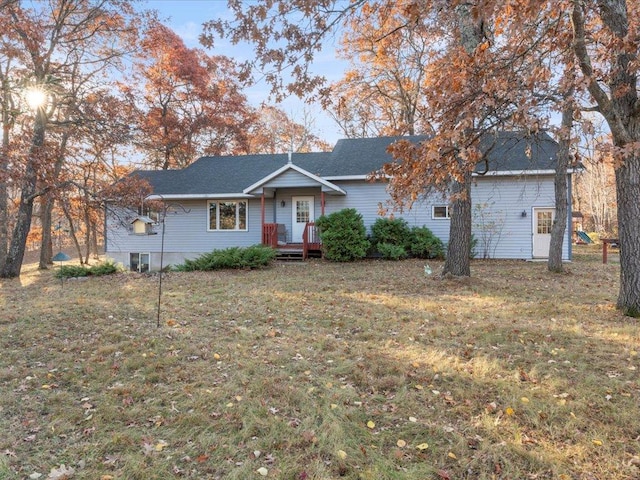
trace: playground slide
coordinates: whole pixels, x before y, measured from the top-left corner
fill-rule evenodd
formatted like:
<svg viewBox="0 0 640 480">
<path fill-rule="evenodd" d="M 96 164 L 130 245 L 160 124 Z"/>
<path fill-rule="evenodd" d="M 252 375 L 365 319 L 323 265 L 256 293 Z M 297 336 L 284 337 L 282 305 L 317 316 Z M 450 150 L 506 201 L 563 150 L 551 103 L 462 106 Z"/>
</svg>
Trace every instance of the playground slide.
<svg viewBox="0 0 640 480">
<path fill-rule="evenodd" d="M 579 231 L 576 232 L 582 241 L 583 241 L 588 244 L 594 243 L 593 242 L 591 238 L 590 238 L 586 232 L 577 230 Z"/>
</svg>

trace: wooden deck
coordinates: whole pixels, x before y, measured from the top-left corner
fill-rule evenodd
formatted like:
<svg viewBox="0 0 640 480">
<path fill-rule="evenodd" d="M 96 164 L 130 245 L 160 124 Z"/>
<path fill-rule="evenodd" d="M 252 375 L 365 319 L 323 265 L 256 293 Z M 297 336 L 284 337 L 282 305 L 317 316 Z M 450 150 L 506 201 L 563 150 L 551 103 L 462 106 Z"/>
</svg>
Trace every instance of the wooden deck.
<svg viewBox="0 0 640 480">
<path fill-rule="evenodd" d="M 286 243 L 286 235 L 282 235 L 283 229 L 281 224 L 269 223 L 263 224 L 262 233 L 262 241 L 263 245 L 268 245 L 277 250 L 278 254 L 277 258 L 283 260 L 305 260 L 311 257 L 320 258 L 322 255 L 321 241 L 316 227 L 314 222 L 310 222 L 306 224 L 302 237 L 302 243 Z"/>
</svg>

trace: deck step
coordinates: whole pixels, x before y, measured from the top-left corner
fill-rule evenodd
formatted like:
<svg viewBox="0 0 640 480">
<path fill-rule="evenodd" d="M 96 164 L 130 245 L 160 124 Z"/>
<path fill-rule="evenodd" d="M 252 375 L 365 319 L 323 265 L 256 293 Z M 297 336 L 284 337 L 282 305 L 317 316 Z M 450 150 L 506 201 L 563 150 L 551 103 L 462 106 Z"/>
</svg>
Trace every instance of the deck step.
<svg viewBox="0 0 640 480">
<path fill-rule="evenodd" d="M 277 250 L 277 254 L 276 258 L 277 260 L 298 261 L 303 261 L 303 249 L 286 248 L 282 248 Z"/>
<path fill-rule="evenodd" d="M 277 249 L 277 254 L 276 259 L 279 260 L 300 261 L 304 260 L 303 256 L 304 254 L 303 249 L 299 248 L 294 248 L 288 247 L 286 248 L 281 248 Z M 321 250 L 308 250 L 308 258 L 322 258 Z"/>
</svg>

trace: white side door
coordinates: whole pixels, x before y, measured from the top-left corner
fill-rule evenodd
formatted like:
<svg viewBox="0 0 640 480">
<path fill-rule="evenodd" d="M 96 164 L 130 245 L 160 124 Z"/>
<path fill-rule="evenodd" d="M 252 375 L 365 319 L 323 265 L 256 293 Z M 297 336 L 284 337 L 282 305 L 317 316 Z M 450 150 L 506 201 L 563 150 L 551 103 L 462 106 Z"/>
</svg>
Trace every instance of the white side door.
<svg viewBox="0 0 640 480">
<path fill-rule="evenodd" d="M 292 243 L 302 243 L 303 239 L 302 238 L 305 226 L 306 226 L 307 222 L 313 222 L 315 218 L 314 215 L 314 196 L 297 196 L 292 198 Z"/>
<path fill-rule="evenodd" d="M 548 258 L 551 238 L 551 231 L 555 215 L 555 208 L 533 208 L 533 249 L 532 254 L 533 258 Z"/>
</svg>

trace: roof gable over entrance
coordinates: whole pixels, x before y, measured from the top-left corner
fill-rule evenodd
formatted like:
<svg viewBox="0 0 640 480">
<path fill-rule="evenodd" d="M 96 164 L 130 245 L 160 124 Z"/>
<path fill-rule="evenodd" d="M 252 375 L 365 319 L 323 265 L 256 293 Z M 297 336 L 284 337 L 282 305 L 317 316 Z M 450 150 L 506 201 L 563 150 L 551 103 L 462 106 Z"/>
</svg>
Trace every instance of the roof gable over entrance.
<svg viewBox="0 0 640 480">
<path fill-rule="evenodd" d="M 314 187 L 321 187 L 322 191 L 331 194 L 337 194 L 346 195 L 345 191 L 336 185 L 317 176 L 308 172 L 300 167 L 291 163 L 289 163 L 276 171 L 252 185 L 244 189 L 243 193 L 255 195 L 261 194 L 266 191 L 272 191 L 277 188 Z"/>
</svg>

